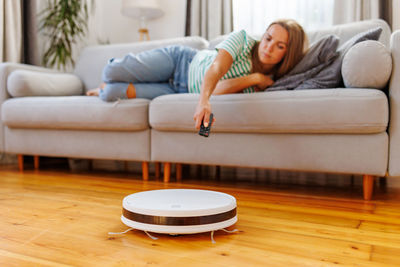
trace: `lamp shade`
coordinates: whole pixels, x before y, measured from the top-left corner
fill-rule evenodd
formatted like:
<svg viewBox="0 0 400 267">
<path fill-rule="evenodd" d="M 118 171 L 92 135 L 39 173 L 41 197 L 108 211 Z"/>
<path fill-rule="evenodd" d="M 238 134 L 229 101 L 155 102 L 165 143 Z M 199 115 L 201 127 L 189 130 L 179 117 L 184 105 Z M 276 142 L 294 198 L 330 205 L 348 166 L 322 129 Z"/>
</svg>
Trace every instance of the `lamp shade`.
<svg viewBox="0 0 400 267">
<path fill-rule="evenodd" d="M 157 0 L 122 0 L 122 6 L 121 13 L 126 16 L 138 19 L 144 19 L 149 20 L 157 18 L 162 16 L 164 13 L 161 9 L 159 5 Z"/>
</svg>

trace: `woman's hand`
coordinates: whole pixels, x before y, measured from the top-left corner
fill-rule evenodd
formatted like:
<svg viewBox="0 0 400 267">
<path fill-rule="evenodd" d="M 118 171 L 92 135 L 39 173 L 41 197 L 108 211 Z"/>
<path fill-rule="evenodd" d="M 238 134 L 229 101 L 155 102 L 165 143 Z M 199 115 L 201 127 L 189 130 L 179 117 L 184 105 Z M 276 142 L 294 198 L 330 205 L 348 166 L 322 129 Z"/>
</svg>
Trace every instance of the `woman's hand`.
<svg viewBox="0 0 400 267">
<path fill-rule="evenodd" d="M 200 129 L 201 124 L 204 119 L 204 126 L 208 126 L 209 123 L 213 123 L 216 119 L 213 119 L 213 122 L 209 122 L 209 118 L 211 113 L 211 106 L 209 100 L 211 95 L 215 89 L 218 82 L 227 72 L 233 63 L 233 59 L 231 55 L 224 49 L 220 49 L 216 57 L 210 67 L 206 72 L 204 78 L 202 82 L 202 87 L 198 104 L 196 108 L 194 116 L 195 124 L 195 129 Z"/>
<path fill-rule="evenodd" d="M 193 118 L 195 122 L 195 127 L 196 129 L 200 129 L 201 124 L 203 121 L 204 119 L 204 126 L 207 127 L 210 122 L 209 121 L 210 114 L 212 113 L 211 108 L 211 106 L 209 100 L 207 99 L 208 100 L 199 101 L 198 105 L 197 105 L 195 113 Z M 212 119 L 214 120 L 210 123 L 214 123 L 215 122 L 215 118 Z"/>
<path fill-rule="evenodd" d="M 263 73 L 256 73 L 258 82 L 257 81 L 256 88 L 258 91 L 262 91 L 264 90 L 273 84 L 274 82 L 270 76 L 262 74 Z"/>
</svg>

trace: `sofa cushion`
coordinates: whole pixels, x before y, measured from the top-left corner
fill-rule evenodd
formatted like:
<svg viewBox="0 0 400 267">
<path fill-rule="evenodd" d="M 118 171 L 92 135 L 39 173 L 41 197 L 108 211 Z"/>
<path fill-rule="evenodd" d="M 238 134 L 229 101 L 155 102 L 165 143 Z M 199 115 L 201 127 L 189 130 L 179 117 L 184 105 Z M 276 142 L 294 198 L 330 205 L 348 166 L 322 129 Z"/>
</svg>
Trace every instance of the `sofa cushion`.
<svg viewBox="0 0 400 267">
<path fill-rule="evenodd" d="M 344 56 L 341 70 L 345 87 L 368 88 L 374 88 L 381 89 L 385 87 L 390 77 L 392 70 L 392 59 L 390 51 L 381 42 L 369 40 L 367 41 L 361 42 L 353 46 Z"/>
<path fill-rule="evenodd" d="M 324 89 L 322 90 L 280 91 L 249 94 L 239 94 L 212 96 L 211 101 L 212 109 L 216 120 L 210 133 L 216 132 L 245 133 L 378 133 L 386 130 L 388 122 L 388 103 L 386 95 L 381 90 L 369 89 Z M 193 116 L 199 95 L 189 94 L 180 94 L 178 95 L 167 95 L 156 98 L 150 103 L 149 114 L 149 120 L 151 127 L 160 131 L 195 131 L 194 126 Z"/>
<path fill-rule="evenodd" d="M 31 128 L 54 129 L 93 130 L 126 131 L 136 131 L 148 129 L 148 106 L 149 100 L 143 99 L 139 99 L 123 100 L 112 103 L 108 103 L 104 102 L 97 97 L 79 96 L 72 96 L 68 97 L 33 97 L 15 98 L 5 101 L 2 106 L 2 122 L 10 128 Z"/>
</svg>

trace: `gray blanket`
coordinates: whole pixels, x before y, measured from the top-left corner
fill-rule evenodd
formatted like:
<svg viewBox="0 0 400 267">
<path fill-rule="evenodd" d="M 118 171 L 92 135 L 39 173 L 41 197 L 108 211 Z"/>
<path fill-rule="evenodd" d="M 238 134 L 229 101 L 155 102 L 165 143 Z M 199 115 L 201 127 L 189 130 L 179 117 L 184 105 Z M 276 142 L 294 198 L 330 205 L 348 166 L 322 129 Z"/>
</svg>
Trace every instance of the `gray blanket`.
<svg viewBox="0 0 400 267">
<path fill-rule="evenodd" d="M 286 90 L 294 89 L 299 86 L 304 82 L 312 78 L 322 70 L 333 62 L 338 56 L 338 52 L 336 52 L 339 42 L 339 38 L 334 35 L 328 35 L 315 43 L 311 46 L 305 55 L 299 63 L 287 74 L 283 77 L 276 81 L 272 86 L 267 89 L 267 91 L 271 91 Z"/>
<path fill-rule="evenodd" d="M 275 82 L 271 87 L 267 88 L 267 91 L 288 90 L 320 89 L 329 88 L 334 88 L 342 86 L 343 82 L 341 72 L 341 67 L 344 56 L 349 49 L 354 45 L 359 42 L 367 40 L 378 40 L 382 31 L 382 28 L 378 27 L 358 34 L 354 36 L 346 42 L 338 49 L 337 48 L 339 41 L 338 37 L 331 35 L 323 38 L 312 45 L 302 60 L 295 66 L 293 70 L 283 77 Z"/>
<path fill-rule="evenodd" d="M 382 31 L 382 28 L 379 27 L 360 33 L 354 36 L 342 45 L 338 50 L 339 55 L 330 65 L 323 69 L 316 75 L 310 79 L 306 80 L 300 85 L 293 90 L 314 89 L 335 88 L 344 86 L 343 81 L 341 70 L 343 59 L 348 50 L 357 43 L 367 40 L 378 40 Z"/>
</svg>

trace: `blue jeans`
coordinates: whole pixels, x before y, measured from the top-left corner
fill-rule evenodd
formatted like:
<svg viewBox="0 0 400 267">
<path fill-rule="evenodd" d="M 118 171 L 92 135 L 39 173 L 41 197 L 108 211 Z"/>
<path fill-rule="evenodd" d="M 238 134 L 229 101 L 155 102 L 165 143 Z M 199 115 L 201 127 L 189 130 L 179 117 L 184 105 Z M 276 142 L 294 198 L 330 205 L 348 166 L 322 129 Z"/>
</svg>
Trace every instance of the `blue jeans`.
<svg viewBox="0 0 400 267">
<path fill-rule="evenodd" d="M 188 72 L 190 63 L 197 52 L 195 49 L 183 46 L 170 46 L 162 48 L 142 52 L 135 55 L 131 53 L 120 59 L 111 59 L 104 69 L 102 78 L 106 85 L 100 92 L 99 97 L 105 101 L 113 101 L 127 98 L 127 90 L 129 83 L 133 84 L 136 90 L 136 97 L 151 99 L 164 94 L 184 93 L 188 93 Z"/>
</svg>

